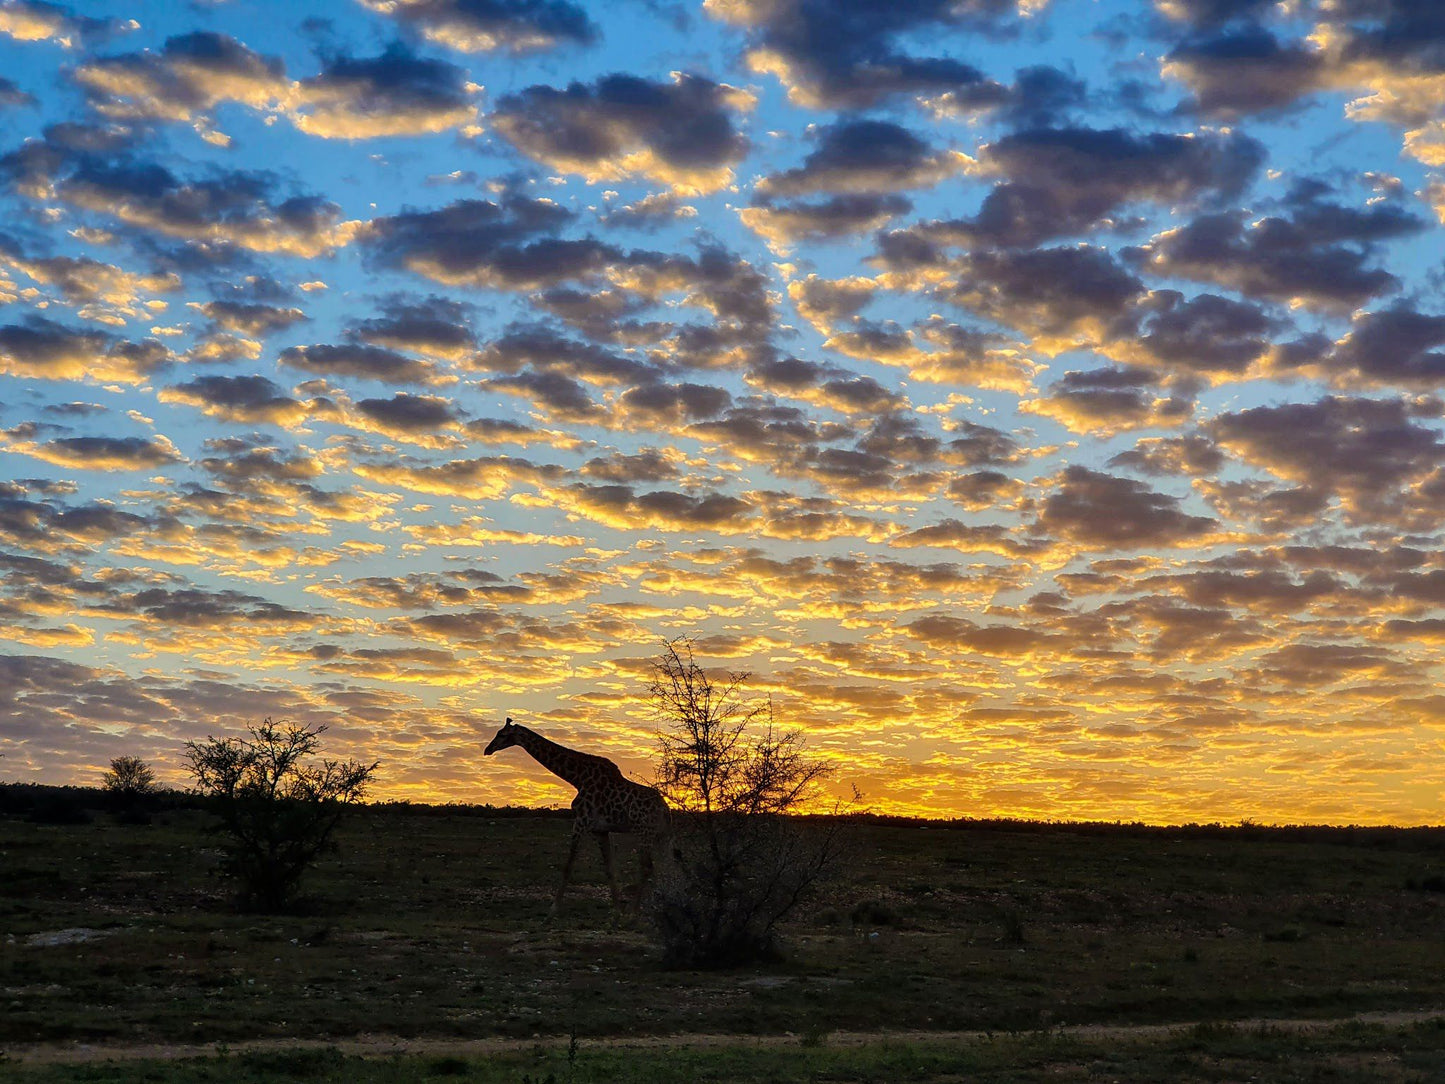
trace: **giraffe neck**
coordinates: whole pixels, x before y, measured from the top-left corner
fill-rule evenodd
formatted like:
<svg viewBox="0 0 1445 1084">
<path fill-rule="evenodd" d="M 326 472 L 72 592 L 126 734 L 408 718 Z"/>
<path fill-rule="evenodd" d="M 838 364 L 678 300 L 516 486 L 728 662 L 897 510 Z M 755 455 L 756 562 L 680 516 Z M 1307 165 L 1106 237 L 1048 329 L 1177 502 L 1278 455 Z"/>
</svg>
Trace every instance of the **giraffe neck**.
<svg viewBox="0 0 1445 1084">
<path fill-rule="evenodd" d="M 597 759 L 570 749 L 547 739 L 524 727 L 514 724 L 515 729 L 519 732 L 518 744 L 541 765 L 550 772 L 577 788 L 581 787 L 587 760 Z"/>
</svg>

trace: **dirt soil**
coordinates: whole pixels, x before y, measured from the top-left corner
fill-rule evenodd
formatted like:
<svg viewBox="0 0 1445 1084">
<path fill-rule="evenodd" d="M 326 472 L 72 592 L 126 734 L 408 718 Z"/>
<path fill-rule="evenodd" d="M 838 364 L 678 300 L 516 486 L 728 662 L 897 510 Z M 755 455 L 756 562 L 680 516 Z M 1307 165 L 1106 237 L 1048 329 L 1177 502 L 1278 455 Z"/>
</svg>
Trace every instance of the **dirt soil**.
<svg viewBox="0 0 1445 1084">
<path fill-rule="evenodd" d="M 222 1051 L 234 1053 L 333 1048 L 350 1055 L 381 1057 L 408 1055 L 478 1057 L 496 1053 L 525 1051 L 544 1045 L 568 1043 L 568 1035 L 538 1036 L 528 1039 L 493 1038 L 475 1039 L 402 1038 L 377 1034 L 342 1039 L 268 1038 L 216 1044 L 182 1043 L 111 1044 L 73 1043 L 11 1045 L 3 1050 L 9 1063 L 31 1065 L 176 1060 L 212 1056 Z M 1266 1030 L 1297 1034 L 1325 1031 L 1351 1024 L 1398 1028 L 1445 1017 L 1445 1007 L 1427 1010 L 1374 1012 L 1334 1018 L 1253 1019 L 1219 1022 L 1219 1026 L 1248 1031 Z M 589 1048 L 627 1049 L 753 1047 L 782 1047 L 803 1045 L 802 1035 L 683 1034 L 588 1039 L 583 1042 Z M 833 1046 L 858 1046 L 881 1042 L 960 1043 L 985 1040 L 996 1034 L 982 1031 L 841 1031 L 828 1033 L 823 1041 Z M 1190 1030 L 1197 1022 L 1137 1025 L 1073 1025 L 1046 1029 L 1049 1035 L 1090 1039 L 1161 1039 Z"/>
</svg>

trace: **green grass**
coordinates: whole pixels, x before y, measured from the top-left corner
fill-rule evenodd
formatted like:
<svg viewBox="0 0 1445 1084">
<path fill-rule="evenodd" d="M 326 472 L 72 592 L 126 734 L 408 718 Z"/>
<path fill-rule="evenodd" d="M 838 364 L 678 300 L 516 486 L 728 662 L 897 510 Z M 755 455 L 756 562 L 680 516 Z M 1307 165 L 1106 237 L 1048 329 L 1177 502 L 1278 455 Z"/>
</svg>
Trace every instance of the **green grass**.
<svg viewBox="0 0 1445 1084">
<path fill-rule="evenodd" d="M 1037 1033 L 958 1040 L 883 1041 L 854 1046 L 750 1046 L 744 1042 L 703 1048 L 640 1048 L 537 1045 L 533 1050 L 474 1056 L 425 1054 L 361 1057 L 330 1048 L 280 1050 L 163 1061 L 13 1067 L 10 1078 L 17 1084 L 91 1084 L 108 1081 L 145 1081 L 160 1084 L 259 1084 L 271 1081 L 314 1081 L 320 1084 L 401 1084 L 453 1080 L 490 1084 L 691 1084 L 800 1081 L 939 1084 L 983 1079 L 1000 1084 L 1049 1081 L 1184 1082 L 1266 1081 L 1281 1082 L 1434 1082 L 1445 1076 L 1445 1025 L 1438 1021 L 1407 1028 L 1340 1026 L 1305 1035 L 1213 1025 L 1163 1037 L 1122 1039 Z"/>
<path fill-rule="evenodd" d="M 855 828 L 853 868 L 787 927 L 787 959 L 772 967 L 722 973 L 664 971 L 644 930 L 613 921 L 596 854 L 584 853 L 570 908 L 555 925 L 544 920 L 569 829 L 566 819 L 370 808 L 353 817 L 306 885 L 308 913 L 279 917 L 236 914 L 201 812 L 175 808 L 140 826 L 99 814 L 92 824 L 48 825 L 0 815 L 0 1046 L 40 1041 L 212 1043 L 258 1037 L 329 1039 L 368 1033 L 442 1037 L 625 1036 L 709 1031 L 743 1035 L 889 1029 L 1025 1031 L 1051 1025 L 1346 1015 L 1361 1011 L 1445 1007 L 1445 973 L 1438 966 L 1445 894 L 1419 887 L 1445 869 L 1445 832 L 1111 831 L 1062 826 L 861 824 Z M 75 927 L 99 931 L 94 941 L 32 947 L 30 936 Z"/>
</svg>

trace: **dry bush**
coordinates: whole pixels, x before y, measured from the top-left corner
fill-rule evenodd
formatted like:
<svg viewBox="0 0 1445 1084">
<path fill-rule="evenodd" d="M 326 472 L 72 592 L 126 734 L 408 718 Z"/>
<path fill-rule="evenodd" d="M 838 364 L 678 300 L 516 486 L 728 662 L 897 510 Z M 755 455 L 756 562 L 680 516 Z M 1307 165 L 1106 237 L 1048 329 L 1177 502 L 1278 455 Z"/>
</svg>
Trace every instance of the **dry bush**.
<svg viewBox="0 0 1445 1084">
<path fill-rule="evenodd" d="M 675 811 L 674 860 L 660 863 L 649 909 L 669 965 L 722 968 L 771 957 L 777 952 L 777 926 L 835 866 L 841 850 L 837 822 L 811 824 L 789 816 L 816 798 L 829 766 L 805 753 L 798 732 L 778 733 L 769 702 L 748 701 L 742 693 L 748 674 L 729 674 L 725 683 L 715 683 L 695 661 L 690 639 L 669 641 L 655 664 L 649 693 L 665 725 L 656 783 Z"/>
</svg>

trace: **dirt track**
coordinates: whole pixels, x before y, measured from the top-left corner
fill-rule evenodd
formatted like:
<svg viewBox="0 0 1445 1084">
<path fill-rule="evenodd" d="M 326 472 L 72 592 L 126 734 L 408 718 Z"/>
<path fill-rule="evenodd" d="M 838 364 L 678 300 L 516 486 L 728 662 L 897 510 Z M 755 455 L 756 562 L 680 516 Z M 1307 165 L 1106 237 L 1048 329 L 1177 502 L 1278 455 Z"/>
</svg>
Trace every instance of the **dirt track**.
<svg viewBox="0 0 1445 1084">
<path fill-rule="evenodd" d="M 206 1044 L 94 1044 L 82 1043 L 13 1045 L 3 1050 L 11 1064 L 72 1064 L 115 1061 L 178 1060 L 216 1055 L 222 1049 L 235 1053 L 282 1050 L 335 1048 L 347 1054 L 375 1057 L 410 1055 L 478 1057 L 493 1053 L 524 1051 L 543 1045 L 566 1045 L 568 1036 L 550 1036 L 527 1039 L 462 1039 L 404 1038 L 382 1035 L 363 1035 L 340 1039 L 270 1038 Z M 578 1040 L 584 1048 L 651 1048 L 782 1047 L 802 1045 L 802 1036 L 790 1035 L 671 1034 Z M 1326 1030 L 1354 1023 L 1382 1026 L 1405 1026 L 1445 1017 L 1445 1009 L 1365 1013 L 1347 1017 L 1319 1019 L 1247 1019 L 1218 1023 L 1248 1031 L 1262 1028 L 1298 1033 Z M 824 1041 L 832 1046 L 855 1046 L 878 1042 L 967 1042 L 984 1040 L 998 1034 L 981 1031 L 842 1031 L 828 1033 Z M 1047 1034 L 1063 1037 L 1102 1039 L 1141 1039 L 1162 1038 L 1187 1031 L 1197 1022 L 1135 1025 L 1073 1025 L 1048 1028 Z"/>
</svg>

